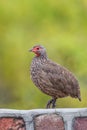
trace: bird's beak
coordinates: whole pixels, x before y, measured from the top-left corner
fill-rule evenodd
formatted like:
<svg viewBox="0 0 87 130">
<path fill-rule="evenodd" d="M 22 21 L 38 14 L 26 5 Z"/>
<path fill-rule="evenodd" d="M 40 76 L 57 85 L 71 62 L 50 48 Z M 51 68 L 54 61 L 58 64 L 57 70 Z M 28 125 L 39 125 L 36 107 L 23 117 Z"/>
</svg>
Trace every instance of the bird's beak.
<svg viewBox="0 0 87 130">
<path fill-rule="evenodd" d="M 32 49 L 27 50 L 30 52 L 32 52 Z"/>
<path fill-rule="evenodd" d="M 32 49 L 29 50 L 29 52 L 34 52 L 35 54 L 36 50 L 32 48 Z"/>
</svg>

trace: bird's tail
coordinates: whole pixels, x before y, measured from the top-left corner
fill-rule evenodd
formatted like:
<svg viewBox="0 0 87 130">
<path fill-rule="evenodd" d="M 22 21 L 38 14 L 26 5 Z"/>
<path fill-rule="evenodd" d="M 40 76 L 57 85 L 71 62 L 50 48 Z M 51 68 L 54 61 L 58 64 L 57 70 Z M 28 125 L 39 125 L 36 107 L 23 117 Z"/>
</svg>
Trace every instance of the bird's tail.
<svg viewBox="0 0 87 130">
<path fill-rule="evenodd" d="M 81 96 L 78 97 L 79 101 L 81 101 Z"/>
<path fill-rule="evenodd" d="M 78 98 L 80 102 L 81 100 L 81 98 L 80 87 L 78 87 Z"/>
<path fill-rule="evenodd" d="M 78 96 L 79 101 L 81 101 L 81 97 L 80 90 Z"/>
</svg>

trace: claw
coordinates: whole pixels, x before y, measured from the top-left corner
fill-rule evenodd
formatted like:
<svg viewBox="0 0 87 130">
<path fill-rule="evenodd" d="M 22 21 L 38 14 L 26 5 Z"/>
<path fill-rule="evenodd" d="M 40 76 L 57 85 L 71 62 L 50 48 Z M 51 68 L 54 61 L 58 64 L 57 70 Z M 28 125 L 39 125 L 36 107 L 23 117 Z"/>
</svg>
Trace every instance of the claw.
<svg viewBox="0 0 87 130">
<path fill-rule="evenodd" d="M 50 107 L 52 103 L 52 108 L 55 108 L 56 107 L 55 102 L 56 104 L 56 99 L 55 98 L 50 100 L 49 100 L 46 106 L 46 108 L 50 108 Z"/>
</svg>

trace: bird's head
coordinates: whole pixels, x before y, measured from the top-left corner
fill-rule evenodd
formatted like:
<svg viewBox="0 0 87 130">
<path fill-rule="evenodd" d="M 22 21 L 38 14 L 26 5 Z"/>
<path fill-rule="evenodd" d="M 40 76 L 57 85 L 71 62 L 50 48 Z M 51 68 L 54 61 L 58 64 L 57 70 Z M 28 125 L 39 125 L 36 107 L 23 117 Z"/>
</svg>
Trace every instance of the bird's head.
<svg viewBox="0 0 87 130">
<path fill-rule="evenodd" d="M 33 52 L 35 53 L 37 57 L 42 56 L 46 56 L 46 50 L 43 46 L 39 45 L 34 46 L 32 49 L 31 49 L 28 51 Z"/>
</svg>

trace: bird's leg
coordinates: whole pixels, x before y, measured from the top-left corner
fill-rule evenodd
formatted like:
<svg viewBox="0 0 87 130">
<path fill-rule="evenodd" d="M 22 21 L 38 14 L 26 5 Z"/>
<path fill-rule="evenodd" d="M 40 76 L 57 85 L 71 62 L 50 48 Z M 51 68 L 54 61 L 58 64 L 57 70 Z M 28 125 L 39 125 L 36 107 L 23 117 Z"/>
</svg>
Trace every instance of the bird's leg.
<svg viewBox="0 0 87 130">
<path fill-rule="evenodd" d="M 52 108 L 55 108 L 56 104 L 55 106 L 56 100 L 56 98 L 52 98 L 54 99 L 49 100 L 46 106 L 46 108 L 50 108 L 51 103 L 52 104 Z"/>
<path fill-rule="evenodd" d="M 53 99 L 52 99 L 50 100 L 49 100 L 46 106 L 46 108 L 50 108 L 51 103 L 52 105 Z"/>
<path fill-rule="evenodd" d="M 52 108 L 55 108 L 56 106 L 55 102 L 56 104 L 56 98 L 54 98 L 52 102 Z"/>
</svg>

